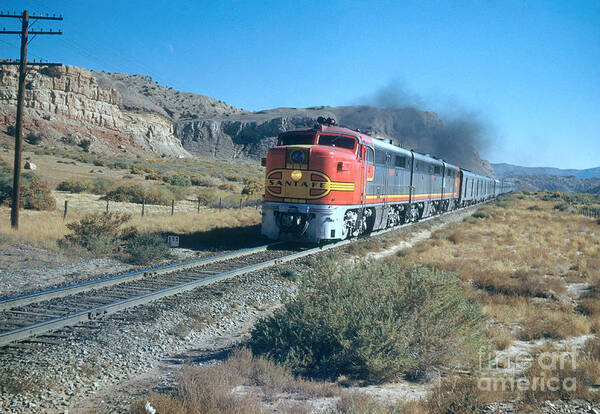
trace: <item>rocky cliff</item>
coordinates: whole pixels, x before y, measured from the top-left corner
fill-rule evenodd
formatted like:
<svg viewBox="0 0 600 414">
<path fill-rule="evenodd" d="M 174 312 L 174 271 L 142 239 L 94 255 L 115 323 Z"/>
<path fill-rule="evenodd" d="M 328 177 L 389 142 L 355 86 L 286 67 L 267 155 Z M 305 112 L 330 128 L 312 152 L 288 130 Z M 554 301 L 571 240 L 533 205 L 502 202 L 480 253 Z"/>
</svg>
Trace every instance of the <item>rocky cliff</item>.
<svg viewBox="0 0 600 414">
<path fill-rule="evenodd" d="M 26 80 L 25 107 L 25 130 L 42 136 L 46 144 L 65 142 L 77 143 L 83 140 L 91 140 L 91 150 L 106 152 L 117 152 L 128 151 L 134 155 L 147 151 L 176 156 L 189 156 L 188 152 L 181 146 L 181 141 L 174 136 L 172 121 L 168 116 L 153 112 L 141 113 L 124 108 L 122 95 L 116 89 L 102 87 L 92 73 L 84 69 L 71 66 L 29 68 Z M 15 118 L 18 80 L 18 69 L 14 66 L 0 66 L 0 123 L 5 127 L 13 123 Z"/>
<path fill-rule="evenodd" d="M 90 139 L 93 151 L 125 151 L 136 155 L 145 151 L 176 156 L 195 156 L 226 159 L 262 157 L 275 141 L 278 134 L 287 130 L 313 126 L 319 116 L 333 117 L 342 125 L 377 136 L 391 139 L 404 147 L 433 155 L 474 171 L 492 175 L 493 171 L 487 162 L 481 159 L 473 142 L 464 135 L 461 129 L 447 124 L 434 113 L 421 111 L 413 108 L 395 109 L 383 109 L 364 106 L 293 108 L 280 108 L 256 112 L 245 111 L 206 96 L 178 91 L 159 85 L 147 76 L 92 72 L 72 66 L 30 69 L 27 82 L 26 104 L 28 121 L 26 128 L 38 132 L 49 140 L 60 140 L 66 135 L 76 140 Z M 16 67 L 0 67 L 0 124 L 9 125 L 14 119 L 17 77 Z"/>
</svg>

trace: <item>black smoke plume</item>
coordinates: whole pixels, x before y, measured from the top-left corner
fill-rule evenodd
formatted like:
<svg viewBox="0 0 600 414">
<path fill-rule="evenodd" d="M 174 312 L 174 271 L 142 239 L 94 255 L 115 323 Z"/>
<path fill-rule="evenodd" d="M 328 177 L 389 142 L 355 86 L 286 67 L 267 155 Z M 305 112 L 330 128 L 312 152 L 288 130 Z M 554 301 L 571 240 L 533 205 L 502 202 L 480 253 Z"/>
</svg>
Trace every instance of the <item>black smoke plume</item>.
<svg viewBox="0 0 600 414">
<path fill-rule="evenodd" d="M 433 104 L 434 99 L 426 99 L 405 87 L 402 81 L 395 80 L 376 90 L 373 94 L 360 99 L 360 104 L 390 110 L 396 109 L 401 110 L 415 109 L 437 113 L 442 122 L 437 127 L 429 129 L 427 135 L 420 138 L 424 141 L 422 147 L 434 155 L 460 159 L 460 151 L 475 151 L 481 154 L 487 152 L 492 142 L 493 128 L 490 122 L 485 120 L 483 115 L 479 112 L 474 110 L 468 110 L 454 100 L 453 103 Z"/>
</svg>

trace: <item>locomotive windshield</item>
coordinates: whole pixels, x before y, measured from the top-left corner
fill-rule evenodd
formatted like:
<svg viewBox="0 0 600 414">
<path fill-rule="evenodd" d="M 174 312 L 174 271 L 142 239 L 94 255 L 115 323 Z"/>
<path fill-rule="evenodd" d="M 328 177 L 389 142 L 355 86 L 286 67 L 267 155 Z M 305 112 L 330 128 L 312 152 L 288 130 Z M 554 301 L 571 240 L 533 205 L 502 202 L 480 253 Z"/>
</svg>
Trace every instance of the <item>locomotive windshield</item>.
<svg viewBox="0 0 600 414">
<path fill-rule="evenodd" d="M 301 145 L 310 145 L 314 144 L 314 134 L 300 133 L 292 133 L 288 134 L 284 134 L 279 137 L 278 142 L 278 146 Z"/>
<path fill-rule="evenodd" d="M 356 140 L 353 138 L 343 136 L 335 135 L 320 135 L 318 139 L 318 144 L 323 145 L 343 148 L 352 150 L 355 148 Z"/>
</svg>

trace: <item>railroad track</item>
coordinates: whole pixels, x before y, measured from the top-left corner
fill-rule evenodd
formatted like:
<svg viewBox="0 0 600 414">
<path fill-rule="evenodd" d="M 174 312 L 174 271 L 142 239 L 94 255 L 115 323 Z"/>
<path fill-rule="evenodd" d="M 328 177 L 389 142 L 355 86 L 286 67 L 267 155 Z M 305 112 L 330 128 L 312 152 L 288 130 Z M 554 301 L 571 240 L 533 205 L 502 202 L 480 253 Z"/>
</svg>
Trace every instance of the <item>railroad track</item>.
<svg viewBox="0 0 600 414">
<path fill-rule="evenodd" d="M 357 239 L 351 239 L 316 247 L 302 247 L 295 244 L 278 242 L 252 248 L 170 264 L 122 274 L 108 276 L 103 278 L 8 298 L 0 299 L 0 347 L 80 323 L 100 319 L 111 314 L 165 297 L 188 291 L 240 275 L 260 270 L 351 243 Z M 370 237 L 409 226 L 416 223 L 409 223 L 372 233 Z M 421 223 L 441 216 L 433 216 L 417 222 Z M 447 213 L 452 214 L 467 208 L 463 208 Z"/>
</svg>

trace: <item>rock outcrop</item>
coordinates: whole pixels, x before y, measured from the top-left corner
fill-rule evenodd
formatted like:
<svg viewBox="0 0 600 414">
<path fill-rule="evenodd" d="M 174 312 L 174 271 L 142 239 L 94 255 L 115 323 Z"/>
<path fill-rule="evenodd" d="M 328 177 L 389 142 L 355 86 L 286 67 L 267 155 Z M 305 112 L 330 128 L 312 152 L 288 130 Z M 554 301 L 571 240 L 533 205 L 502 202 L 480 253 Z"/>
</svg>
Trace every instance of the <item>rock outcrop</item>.
<svg viewBox="0 0 600 414">
<path fill-rule="evenodd" d="M 151 151 L 161 154 L 190 156 L 182 146 L 180 140 L 173 135 L 172 121 L 169 117 L 151 113 L 135 113 L 124 109 L 121 94 L 115 89 L 102 87 L 90 71 L 72 66 L 29 68 L 26 83 L 25 104 L 25 129 L 40 134 L 48 141 L 65 141 L 64 137 L 68 137 L 69 142 L 76 143 L 86 139 L 91 141 L 91 150 L 107 152 L 117 152 L 119 144 L 131 149 L 133 153 Z M 7 125 L 13 122 L 17 97 L 18 71 L 16 66 L 0 66 L 0 106 L 3 115 L 0 119 L 0 123 Z"/>
</svg>

